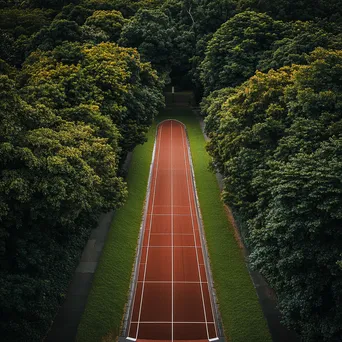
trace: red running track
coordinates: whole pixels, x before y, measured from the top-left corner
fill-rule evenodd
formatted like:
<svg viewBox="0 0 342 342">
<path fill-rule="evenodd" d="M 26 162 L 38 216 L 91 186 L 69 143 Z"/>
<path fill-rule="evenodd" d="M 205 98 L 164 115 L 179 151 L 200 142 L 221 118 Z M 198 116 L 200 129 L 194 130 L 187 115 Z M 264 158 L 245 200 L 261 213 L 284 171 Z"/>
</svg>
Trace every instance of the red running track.
<svg viewBox="0 0 342 342">
<path fill-rule="evenodd" d="M 217 330 L 208 286 L 207 275 L 199 229 L 199 220 L 192 176 L 186 132 L 184 126 L 178 121 L 168 120 L 159 125 L 157 134 L 154 161 L 152 166 L 147 210 L 144 222 L 143 243 L 139 266 L 139 272 L 133 302 L 133 307 L 130 319 L 128 335 L 128 340 L 211 340 L 217 338 Z"/>
</svg>

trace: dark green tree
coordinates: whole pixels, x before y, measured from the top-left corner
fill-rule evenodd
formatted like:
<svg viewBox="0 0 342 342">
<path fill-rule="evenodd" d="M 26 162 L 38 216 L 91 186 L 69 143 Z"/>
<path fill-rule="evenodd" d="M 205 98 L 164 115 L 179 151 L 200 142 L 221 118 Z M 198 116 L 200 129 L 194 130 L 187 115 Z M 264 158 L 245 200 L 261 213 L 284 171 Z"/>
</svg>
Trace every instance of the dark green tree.
<svg viewBox="0 0 342 342">
<path fill-rule="evenodd" d="M 258 65 L 258 69 L 265 72 L 272 68 L 277 69 L 283 66 L 290 66 L 293 64 L 307 64 L 306 55 L 313 51 L 317 47 L 340 49 L 342 48 L 342 37 L 331 34 L 318 26 L 318 25 L 311 22 L 302 22 L 298 21 L 290 25 L 283 39 L 275 41 L 271 49 L 265 53 L 265 55 Z"/>
<path fill-rule="evenodd" d="M 203 110 L 207 115 L 207 131 L 211 139 L 208 149 L 216 165 L 225 176 L 225 188 L 223 194 L 224 201 L 232 206 L 242 219 L 242 231 L 252 252 L 251 257 L 253 265 L 260 270 L 276 291 L 285 322 L 289 327 L 298 331 L 304 341 L 339 341 L 342 337 L 340 305 L 342 273 L 337 263 L 340 259 L 341 231 L 340 201 L 341 165 L 339 158 L 341 151 L 341 120 L 342 90 L 340 79 L 342 72 L 342 51 L 331 51 L 318 48 L 307 57 L 306 65 L 297 65 L 270 71 L 266 74 L 259 72 L 239 87 L 216 92 L 203 103 Z"/>
<path fill-rule="evenodd" d="M 168 17 L 161 10 L 148 10 L 144 9 L 137 12 L 123 28 L 119 44 L 128 47 L 133 47 L 137 48 L 143 60 L 151 62 L 154 67 L 161 72 L 169 71 L 172 61 L 173 40 L 175 32 Z"/>
<path fill-rule="evenodd" d="M 45 334 L 67 288 L 70 275 L 73 271 L 88 233 L 100 213 L 121 206 L 126 196 L 126 187 L 121 178 L 117 176 L 120 149 L 115 149 L 118 145 L 119 134 L 116 128 L 104 119 L 95 120 L 94 115 L 87 120 L 90 124 L 63 120 L 54 111 L 42 104 L 35 103 L 34 108 L 19 97 L 13 82 L 3 74 L 0 78 L 0 206 L 0 298 L 1 302 L 0 323 L 3 338 L 7 341 L 37 341 Z M 76 113 L 65 113 L 72 119 L 76 119 Z M 80 108 L 84 117 L 89 108 Z M 111 131 L 112 141 L 108 140 Z"/>
<path fill-rule="evenodd" d="M 209 42 L 206 50 L 205 57 L 200 67 L 201 71 L 201 80 L 204 86 L 205 94 L 209 94 L 211 91 L 230 86 L 235 86 L 240 84 L 253 75 L 257 68 L 259 61 L 263 58 L 265 51 L 270 50 L 271 46 L 276 40 L 280 39 L 285 28 L 282 22 L 275 21 L 267 15 L 254 12 L 244 12 L 235 16 L 220 27 Z"/>
<path fill-rule="evenodd" d="M 52 49 L 66 41 L 73 42 L 77 42 L 81 41 L 82 35 L 82 30 L 80 26 L 74 21 L 62 20 L 54 20 L 50 26 L 41 30 L 36 34 L 32 37 L 32 41 L 28 49 L 29 52 L 35 51 L 37 49 L 47 51 Z"/>
<path fill-rule="evenodd" d="M 317 18 L 323 19 L 324 18 L 329 19 L 332 21 L 340 21 L 342 17 L 341 7 L 339 1 L 333 0 L 334 1 L 324 0 L 304 0 L 300 1 L 294 0 L 276 0 L 272 1 L 262 0 L 239 0 L 238 3 L 239 10 L 242 11 L 249 9 L 265 12 L 277 19 L 284 20 L 311 20 Z"/>
</svg>

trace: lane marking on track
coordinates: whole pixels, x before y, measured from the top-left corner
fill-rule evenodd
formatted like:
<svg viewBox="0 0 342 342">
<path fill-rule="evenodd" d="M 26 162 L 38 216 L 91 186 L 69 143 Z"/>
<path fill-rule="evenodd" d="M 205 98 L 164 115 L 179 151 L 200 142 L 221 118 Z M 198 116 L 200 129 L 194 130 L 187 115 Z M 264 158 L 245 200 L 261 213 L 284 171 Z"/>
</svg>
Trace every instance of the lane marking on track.
<svg viewBox="0 0 342 342">
<path fill-rule="evenodd" d="M 173 214 L 169 213 L 171 214 L 147 214 L 150 216 L 189 216 L 189 217 L 192 215 L 188 214 Z"/>
<path fill-rule="evenodd" d="M 171 214 L 172 212 L 171 219 L 171 225 L 172 243 L 171 241 L 172 247 L 172 311 L 171 315 L 172 319 L 172 332 L 171 336 L 173 342 L 174 339 L 174 326 L 173 322 L 174 318 L 174 268 L 173 270 L 174 266 L 173 256 L 174 258 L 173 251 L 174 253 L 173 245 L 174 241 L 173 240 L 173 170 L 171 169 L 170 174 L 171 172 Z M 171 164 L 170 166 L 172 167 L 172 132 L 173 134 L 172 127 L 172 120 L 171 122 Z"/>
<path fill-rule="evenodd" d="M 143 248 L 195 248 L 202 249 L 202 247 L 196 246 L 153 246 L 149 245 L 151 246 L 143 246 Z M 171 234 L 174 235 L 176 234 Z"/>
<path fill-rule="evenodd" d="M 207 315 L 211 311 L 207 311 L 206 302 L 204 294 L 203 286 L 208 286 L 209 291 L 209 281 L 202 281 L 201 271 L 200 266 L 207 266 L 205 263 L 199 264 L 199 253 L 202 253 L 204 258 L 202 239 L 198 243 L 198 233 L 201 230 L 195 228 L 195 220 L 200 227 L 200 220 L 196 200 L 197 196 L 194 177 L 191 160 L 189 144 L 186 139 L 184 125 L 181 129 L 182 146 L 179 141 L 179 147 L 183 146 L 184 162 L 185 169 L 172 168 L 166 169 L 160 168 L 166 161 L 164 158 L 160 159 L 160 155 L 170 153 L 170 157 L 171 167 L 174 161 L 173 154 L 181 154 L 181 150 L 176 152 L 172 145 L 173 141 L 173 133 L 178 133 L 177 127 L 170 119 L 170 125 L 165 126 L 171 130 L 170 139 L 170 149 L 163 147 L 162 154 L 161 151 L 163 126 L 161 124 L 159 134 L 157 132 L 158 144 L 157 142 L 158 150 L 155 166 L 152 166 L 151 177 L 155 176 L 155 181 L 151 180 L 150 189 L 153 194 L 153 198 L 148 199 L 147 207 L 145 214 L 145 218 L 150 216 L 149 228 L 145 221 L 143 237 L 148 234 L 148 244 L 140 247 L 146 248 L 145 263 L 140 261 L 139 263 L 144 269 L 144 275 L 143 280 L 135 280 L 142 285 L 138 321 L 130 321 L 130 329 L 132 324 L 137 324 L 136 338 L 130 337 L 126 339 L 134 342 L 138 340 L 140 324 L 168 324 L 167 330 L 171 326 L 171 341 L 174 342 L 174 324 L 183 324 L 206 325 L 207 337 L 208 342 L 213 342 L 220 339 L 217 337 L 210 339 L 209 327 L 214 325 L 217 336 L 215 317 L 213 322 L 207 320 Z M 174 322 L 174 284 L 200 284 L 204 316 L 204 321 L 200 322 Z M 145 285 L 150 283 L 171 284 L 172 292 L 171 322 L 159 321 L 141 321 L 143 301 L 144 297 Z M 171 261 L 172 281 L 146 281 L 147 267 L 150 248 L 171 248 Z M 175 248 L 195 248 L 196 258 L 199 277 L 199 281 L 174 281 L 174 258 Z M 160 172 L 165 171 L 170 172 L 171 180 L 170 188 L 171 201 L 171 205 L 159 205 L 155 204 L 157 183 L 160 190 Z M 174 189 L 174 177 L 182 176 L 186 176 L 189 205 L 174 205 L 174 192 L 177 188 Z M 171 222 L 171 232 L 167 233 L 152 233 L 152 220 L 158 216 L 170 216 Z M 191 217 L 192 233 L 174 233 L 174 216 L 187 217 Z M 171 236 L 171 246 L 151 246 L 150 244 L 152 235 Z M 174 238 L 177 235 L 193 236 L 194 240 L 194 245 L 188 246 L 174 246 Z M 169 209 L 159 211 L 171 211 L 171 214 L 154 214 L 158 207 Z M 190 214 L 175 214 L 178 208 L 187 208 Z M 209 300 L 213 311 L 213 304 L 209 292 Z M 133 304 L 134 306 L 137 288 L 134 294 Z M 188 212 L 185 210 L 179 210 L 179 212 Z M 201 248 L 200 252 L 197 248 Z M 133 309 L 132 311 L 131 320 L 133 313 Z M 150 211 L 148 208 L 150 204 Z M 179 171 L 182 171 L 180 175 Z"/>
<path fill-rule="evenodd" d="M 184 169 L 179 169 L 172 168 L 168 169 L 159 169 L 159 171 L 171 171 L 169 170 L 174 171 L 179 171 L 184 172 Z"/>
<path fill-rule="evenodd" d="M 191 236 L 194 234 L 190 233 L 173 233 L 174 236 Z M 152 235 L 161 236 L 168 236 L 172 234 L 170 233 L 151 233 L 151 237 Z"/>
<path fill-rule="evenodd" d="M 203 281 L 202 282 L 196 281 L 173 281 L 174 284 L 198 284 L 203 283 L 201 284 L 206 284 L 209 282 Z M 169 284 L 173 282 L 171 281 L 145 281 L 145 283 L 154 283 L 165 284 Z M 137 281 L 138 283 L 142 283 L 144 281 Z"/>
<path fill-rule="evenodd" d="M 179 205 L 173 205 L 173 207 L 177 207 L 188 208 L 191 206 Z M 155 208 L 160 207 L 169 207 L 172 205 L 154 205 Z"/>
<path fill-rule="evenodd" d="M 186 156 L 185 151 L 186 153 L 184 142 L 184 136 L 183 129 L 181 129 L 182 136 L 182 140 L 184 156 L 184 163 L 186 171 L 187 189 L 190 207 L 191 217 L 193 231 L 194 243 L 196 247 L 197 245 L 195 233 L 192 206 L 192 200 L 190 194 L 190 189 L 188 175 L 188 167 L 186 161 Z M 202 297 L 202 301 L 204 316 L 206 324 L 207 337 L 209 341 L 209 332 L 208 328 L 206 310 L 204 301 L 204 297 L 202 283 L 200 283 L 201 295 Z M 197 265 L 199 277 L 200 282 L 202 281 L 201 273 L 200 270 L 198 252 L 197 247 L 196 250 L 196 255 Z M 190 160 L 188 160 L 189 166 L 190 169 Z M 192 190 L 195 191 L 195 189 Z"/>
<path fill-rule="evenodd" d="M 203 228 L 202 224 L 200 220 L 201 215 L 199 211 L 200 206 L 196 187 L 195 176 L 192 161 L 190 147 L 189 140 L 187 145 L 188 147 L 187 151 L 188 155 L 190 172 L 192 177 L 191 177 L 193 189 L 194 189 L 193 193 L 195 205 L 197 221 L 198 226 Z M 209 292 L 209 284 L 208 287 L 208 291 L 211 310 L 212 315 L 215 317 L 215 313 L 213 305 L 213 301 L 212 297 Z M 219 339 L 218 336 L 217 323 L 214 319 L 214 323 L 215 333 L 216 337 L 213 339 Z M 208 274 L 206 267 L 209 265 L 204 265 L 206 270 L 206 275 L 208 275 L 207 272 Z M 203 260 L 205 255 L 204 256 L 203 248 L 202 250 L 202 254 Z M 202 246 L 203 245 L 203 241 L 201 240 L 200 242 Z M 205 244 L 203 247 L 205 248 Z"/>
<path fill-rule="evenodd" d="M 136 335 L 136 339 L 138 338 L 140 323 L 142 307 L 143 298 L 145 286 L 146 275 L 148 258 L 149 250 L 148 246 L 147 248 L 146 255 L 145 261 L 146 261 L 144 269 L 144 276 L 142 286 L 142 291 L 141 295 L 139 311 L 137 327 Z M 157 155 L 156 162 L 155 177 L 153 193 L 152 206 L 152 213 L 153 213 L 155 197 L 156 192 L 156 188 L 158 172 L 159 163 L 161 139 L 162 133 L 162 129 L 163 127 L 160 128 L 159 138 L 158 157 Z M 153 218 L 151 216 L 149 233 L 148 240 L 148 244 L 149 246 L 151 230 Z"/>
<path fill-rule="evenodd" d="M 154 246 L 148 245 L 150 246 L 141 246 L 144 248 L 171 248 L 171 249 L 178 248 L 193 248 L 200 249 L 203 247 L 195 246 L 162 246 L 164 245 L 158 246 Z M 172 235 L 174 235 L 173 233 Z"/>
<path fill-rule="evenodd" d="M 165 321 L 142 321 L 139 323 L 144 324 L 172 324 L 172 322 Z M 204 322 L 173 322 L 175 324 L 201 324 L 205 325 L 207 323 L 203 321 Z M 214 324 L 214 322 L 206 322 L 209 324 Z M 136 324 L 138 323 L 133 321 L 133 322 L 131 323 Z"/>
</svg>

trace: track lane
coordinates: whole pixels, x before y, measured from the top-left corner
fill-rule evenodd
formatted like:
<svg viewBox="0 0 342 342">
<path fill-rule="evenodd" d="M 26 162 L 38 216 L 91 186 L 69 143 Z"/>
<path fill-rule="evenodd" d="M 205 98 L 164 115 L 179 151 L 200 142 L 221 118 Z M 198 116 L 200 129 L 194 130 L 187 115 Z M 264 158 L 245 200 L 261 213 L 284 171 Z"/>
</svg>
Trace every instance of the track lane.
<svg viewBox="0 0 342 342">
<path fill-rule="evenodd" d="M 209 340 L 217 337 L 216 326 L 207 279 L 207 275 L 199 229 L 199 220 L 192 176 L 192 171 L 185 129 L 181 123 L 173 120 L 169 120 L 159 124 L 156 140 L 155 157 L 151 172 L 150 194 L 148 199 L 138 277 L 133 303 L 133 307 L 128 334 L 129 339 L 168 340 Z"/>
</svg>

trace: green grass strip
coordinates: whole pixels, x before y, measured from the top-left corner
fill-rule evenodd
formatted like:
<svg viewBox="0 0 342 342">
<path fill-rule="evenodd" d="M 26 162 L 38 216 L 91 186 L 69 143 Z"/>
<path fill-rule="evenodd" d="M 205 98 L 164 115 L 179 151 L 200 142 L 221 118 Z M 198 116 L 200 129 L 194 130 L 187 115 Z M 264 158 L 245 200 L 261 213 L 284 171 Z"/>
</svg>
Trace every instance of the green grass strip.
<svg viewBox="0 0 342 342">
<path fill-rule="evenodd" d="M 126 303 L 128 299 L 128 293 L 132 272 L 139 233 L 142 217 L 151 160 L 153 151 L 155 126 L 153 126 L 148 135 L 148 142 L 142 146 L 138 146 L 134 151 L 131 163 L 127 177 L 129 195 L 125 205 L 116 212 L 95 274 L 91 291 L 88 297 L 87 305 L 79 326 L 76 341 L 83 342 L 114 341 L 116 336 L 120 336 L 120 329 Z"/>
<path fill-rule="evenodd" d="M 234 236 L 234 230 L 228 219 L 221 200 L 219 187 L 215 175 L 208 168 L 210 158 L 205 148 L 205 142 L 198 119 L 189 108 L 174 108 L 164 111 L 162 116 L 158 118 L 160 121 L 169 118 L 177 119 L 186 125 L 190 143 L 197 189 L 209 253 L 212 272 L 219 304 L 219 308 L 223 323 L 226 336 L 230 342 L 265 342 L 272 341 L 267 324 L 262 312 L 255 289 L 249 275 L 243 254 Z"/>
</svg>

